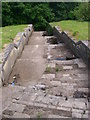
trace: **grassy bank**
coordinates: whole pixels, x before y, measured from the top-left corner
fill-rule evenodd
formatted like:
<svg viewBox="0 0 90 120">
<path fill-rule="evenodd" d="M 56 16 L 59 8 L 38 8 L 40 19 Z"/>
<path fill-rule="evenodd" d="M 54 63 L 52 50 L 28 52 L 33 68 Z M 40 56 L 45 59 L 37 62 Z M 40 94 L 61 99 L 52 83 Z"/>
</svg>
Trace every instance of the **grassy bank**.
<svg viewBox="0 0 90 120">
<path fill-rule="evenodd" d="M 10 43 L 12 43 L 14 39 L 18 32 L 21 32 L 25 30 L 23 29 L 27 27 L 27 25 L 16 25 L 14 26 L 15 25 L 11 26 L 2 27 L 2 32 L 1 31 L 1 27 L 0 30 L 0 35 L 2 33 L 2 49 L 4 45 Z"/>
<path fill-rule="evenodd" d="M 88 40 L 88 22 L 80 22 L 72 20 L 66 20 L 64 21 L 49 23 L 53 26 L 59 26 L 60 27 L 62 31 L 69 31 L 69 34 L 73 36 L 76 40 Z"/>
</svg>

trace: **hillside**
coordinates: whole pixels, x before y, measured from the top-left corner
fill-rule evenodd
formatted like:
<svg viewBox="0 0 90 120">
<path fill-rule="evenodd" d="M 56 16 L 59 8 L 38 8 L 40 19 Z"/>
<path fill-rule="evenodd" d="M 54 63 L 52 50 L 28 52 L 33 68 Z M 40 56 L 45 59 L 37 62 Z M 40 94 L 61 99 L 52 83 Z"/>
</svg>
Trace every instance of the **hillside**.
<svg viewBox="0 0 90 120">
<path fill-rule="evenodd" d="M 62 31 L 68 31 L 70 35 L 71 35 L 77 40 L 88 40 L 88 22 L 80 22 L 72 20 L 63 20 L 65 21 L 55 22 L 49 23 L 53 26 L 59 26 L 60 27 Z"/>
</svg>

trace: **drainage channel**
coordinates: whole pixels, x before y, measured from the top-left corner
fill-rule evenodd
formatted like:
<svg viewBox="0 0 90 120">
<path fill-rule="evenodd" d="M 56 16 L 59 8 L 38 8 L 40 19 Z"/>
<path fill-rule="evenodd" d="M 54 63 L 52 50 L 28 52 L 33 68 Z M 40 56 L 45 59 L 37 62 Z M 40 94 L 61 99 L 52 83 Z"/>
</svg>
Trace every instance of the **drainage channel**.
<svg viewBox="0 0 90 120">
<path fill-rule="evenodd" d="M 60 60 L 61 61 L 66 60 L 70 60 L 77 59 L 77 57 L 66 57 L 62 58 L 57 58 L 53 60 Z"/>
</svg>

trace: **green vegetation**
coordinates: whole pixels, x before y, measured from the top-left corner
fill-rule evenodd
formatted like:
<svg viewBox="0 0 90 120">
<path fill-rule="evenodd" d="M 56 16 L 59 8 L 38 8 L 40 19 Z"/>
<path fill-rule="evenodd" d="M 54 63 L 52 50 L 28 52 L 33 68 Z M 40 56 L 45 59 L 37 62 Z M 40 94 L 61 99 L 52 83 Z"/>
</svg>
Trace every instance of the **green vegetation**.
<svg viewBox="0 0 90 120">
<path fill-rule="evenodd" d="M 57 21 L 63 20 L 72 19 L 71 17 L 73 16 L 71 11 L 75 10 L 73 9 L 75 8 L 80 4 L 78 3 L 66 3 L 62 2 L 56 3 L 58 2 L 52 3 L 54 2 L 50 3 L 46 3 L 36 2 L 37 3 L 31 2 L 3 2 L 2 5 L 2 20 L 3 18 L 2 25 L 5 26 L 9 25 L 24 24 L 30 24 L 30 23 L 34 25 L 35 30 L 43 30 L 45 29 L 48 22 Z"/>
<path fill-rule="evenodd" d="M 89 15 L 90 10 L 88 10 L 88 8 L 90 9 L 90 7 L 87 7 L 90 5 L 89 3 L 69 2 L 50 2 L 52 3 L 47 2 L 43 3 L 43 2 L 6 2 L 2 2 L 2 27 L 3 25 L 2 31 L 0 27 L 0 36 L 2 33 L 2 46 L 5 44 L 13 42 L 13 40 L 17 33 L 23 31 L 23 27 L 24 28 L 27 26 L 24 24 L 33 24 L 35 30 L 46 30 L 46 28 L 48 25 L 48 23 L 53 22 L 52 25 L 56 25 L 61 27 L 63 29 L 61 30 L 65 30 L 69 31 L 72 36 L 79 40 L 87 40 L 88 38 L 88 23 L 85 21 L 89 21 L 90 20 Z M 52 35 L 52 30 L 50 26 L 49 25 L 48 30 L 49 35 Z M 74 20 L 83 21 L 85 22 L 79 22 L 78 22 Z M 62 22 L 57 22 L 60 21 Z M 12 25 L 14 26 L 9 26 Z M 0 39 L 1 41 L 1 36 Z M 0 45 L 1 47 L 1 42 Z M 0 25 L 1 27 L 1 23 Z M 70 21 L 71 20 L 73 21 Z"/>
<path fill-rule="evenodd" d="M 57 67 L 55 68 L 56 72 L 59 72 L 59 68 Z"/>
<path fill-rule="evenodd" d="M 90 13 L 89 9 L 90 5 L 89 7 L 90 3 L 82 3 L 77 7 L 76 7 L 74 11 L 74 15 L 75 15 L 77 20 L 82 21 L 89 21 L 89 17 Z"/>
<path fill-rule="evenodd" d="M 42 117 L 42 116 L 41 112 L 38 112 L 37 117 L 38 119 Z"/>
<path fill-rule="evenodd" d="M 79 32 L 78 31 L 75 31 L 75 33 L 74 31 L 72 35 L 74 36 L 77 36 Z"/>
<path fill-rule="evenodd" d="M 14 26 L 15 25 L 11 26 L 2 27 L 2 48 L 4 44 L 7 44 L 13 42 L 14 39 L 18 32 L 23 32 L 25 30 L 23 29 L 27 27 L 27 25 L 18 25 Z M 1 30 L 0 29 L 0 31 L 1 31 Z"/>
<path fill-rule="evenodd" d="M 52 3 L 47 2 L 43 3 L 43 2 L 12 2 L 3 2 L 2 5 L 2 26 L 12 25 L 23 24 L 33 24 L 36 31 L 37 30 L 45 30 L 46 26 L 47 26 L 48 22 L 53 22 L 53 21 L 57 22 L 63 20 L 75 20 L 84 21 L 88 21 L 90 20 L 89 16 L 90 12 L 88 8 L 90 8 L 90 7 L 87 7 L 90 5 L 89 3 L 69 2 L 50 2 Z"/>
<path fill-rule="evenodd" d="M 48 7 L 50 6 L 46 3 L 39 3 L 23 2 L 25 3 L 21 2 L 4 2 L 6 3 L 2 3 L 2 20 L 3 18 L 2 25 L 4 26 L 18 24 L 33 24 L 36 31 L 37 30 L 44 30 L 47 24 L 47 22 L 49 22 L 53 20 L 54 18 L 54 14 L 50 11 L 53 11 Z"/>
<path fill-rule="evenodd" d="M 49 23 L 53 26 L 59 26 L 60 27 L 62 31 L 69 31 L 70 35 L 74 36 L 76 39 L 77 40 L 88 40 L 88 22 L 82 22 L 71 20 L 66 20 L 64 21 Z"/>
<path fill-rule="evenodd" d="M 45 71 L 46 73 L 50 73 L 51 71 L 51 67 L 49 67 L 47 66 Z"/>
<path fill-rule="evenodd" d="M 46 30 L 48 34 L 49 37 L 49 35 L 52 36 L 53 34 L 53 30 L 51 25 L 49 23 L 46 27 Z"/>
</svg>

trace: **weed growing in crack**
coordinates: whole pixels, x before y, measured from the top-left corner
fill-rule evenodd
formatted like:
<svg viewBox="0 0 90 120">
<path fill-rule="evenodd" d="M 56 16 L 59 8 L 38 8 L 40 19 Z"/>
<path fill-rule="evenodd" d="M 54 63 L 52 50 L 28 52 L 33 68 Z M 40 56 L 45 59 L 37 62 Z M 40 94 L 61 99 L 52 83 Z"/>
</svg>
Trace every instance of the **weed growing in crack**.
<svg viewBox="0 0 90 120">
<path fill-rule="evenodd" d="M 51 67 L 49 67 L 47 66 L 45 71 L 46 73 L 50 73 L 51 71 Z"/>
<path fill-rule="evenodd" d="M 42 116 L 40 112 L 38 112 L 37 117 L 37 118 L 41 118 L 41 116 Z"/>
<path fill-rule="evenodd" d="M 55 72 L 59 72 L 59 68 L 57 66 L 55 70 L 57 71 Z"/>
</svg>

